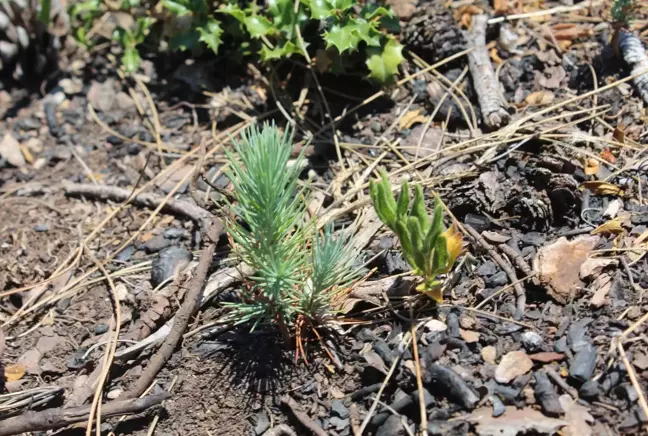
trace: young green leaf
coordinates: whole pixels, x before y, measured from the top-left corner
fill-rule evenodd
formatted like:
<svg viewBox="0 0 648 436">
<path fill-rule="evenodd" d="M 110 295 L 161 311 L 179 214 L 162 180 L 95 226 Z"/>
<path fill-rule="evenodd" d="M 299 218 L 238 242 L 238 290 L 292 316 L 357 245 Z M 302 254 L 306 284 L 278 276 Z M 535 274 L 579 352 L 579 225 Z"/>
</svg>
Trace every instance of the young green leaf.
<svg viewBox="0 0 648 436">
<path fill-rule="evenodd" d="M 221 39 L 223 31 L 220 25 L 220 22 L 212 18 L 210 18 L 203 27 L 198 27 L 197 30 L 200 34 L 199 40 L 205 43 L 205 45 L 209 48 L 216 54 L 218 53 L 218 50 L 223 40 Z"/>
<path fill-rule="evenodd" d="M 310 13 L 311 18 L 318 20 L 324 20 L 332 16 L 333 7 L 325 0 L 309 0 L 309 6 L 311 14 Z"/>
<path fill-rule="evenodd" d="M 139 68 L 140 62 L 140 56 L 138 50 L 134 47 L 124 48 L 124 52 L 122 58 L 122 64 L 126 72 L 131 73 L 135 72 Z"/>
<path fill-rule="evenodd" d="M 334 24 L 330 29 L 330 30 L 324 33 L 324 39 L 326 43 L 326 48 L 336 47 L 340 53 L 344 53 L 346 51 L 352 51 L 357 49 L 360 38 L 357 34 L 356 29 L 352 26 L 338 24 Z"/>
<path fill-rule="evenodd" d="M 400 193 L 398 198 L 397 203 L 396 219 L 401 219 L 407 215 L 410 200 L 409 187 L 407 180 L 403 179 Z"/>
<path fill-rule="evenodd" d="M 423 234 L 426 235 L 430 227 L 430 221 L 427 213 L 425 207 L 423 192 L 421 186 L 417 184 L 415 187 L 415 192 L 414 199 L 412 205 L 412 215 L 416 217 L 419 221 Z"/>
<path fill-rule="evenodd" d="M 394 75 L 397 73 L 399 64 L 404 61 L 402 54 L 403 47 L 394 39 L 389 39 L 383 48 L 372 48 L 368 49 L 368 57 L 366 64 L 370 72 L 369 77 L 381 83 L 386 83 L 392 80 Z"/>
<path fill-rule="evenodd" d="M 255 15 L 251 16 L 247 16 L 243 21 L 251 37 L 255 38 L 259 38 L 268 34 L 272 32 L 273 28 L 272 23 L 266 18 L 260 15 Z"/>
</svg>

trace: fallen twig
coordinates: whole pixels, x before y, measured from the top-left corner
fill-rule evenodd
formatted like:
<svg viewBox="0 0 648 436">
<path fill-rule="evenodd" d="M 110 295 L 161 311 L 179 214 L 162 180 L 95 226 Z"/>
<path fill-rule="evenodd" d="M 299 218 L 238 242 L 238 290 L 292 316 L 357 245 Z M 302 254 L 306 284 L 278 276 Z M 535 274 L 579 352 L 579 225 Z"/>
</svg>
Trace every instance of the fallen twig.
<svg viewBox="0 0 648 436">
<path fill-rule="evenodd" d="M 498 247 L 500 251 L 502 251 L 519 270 L 527 276 L 532 276 L 531 279 L 533 284 L 539 286 L 540 282 L 535 275 L 535 274 L 529 263 L 524 259 L 521 253 L 517 252 L 511 247 L 505 244 L 500 244 Z"/>
<path fill-rule="evenodd" d="M 142 374 L 136 381 L 131 389 L 123 394 L 122 398 L 134 398 L 140 396 L 152 382 L 158 373 L 168 360 L 182 338 L 191 317 L 199 306 L 202 297 L 204 284 L 209 267 L 213 259 L 219 237 L 222 231 L 222 225 L 219 220 L 214 218 L 206 234 L 206 244 L 201 254 L 200 260 L 189 290 L 185 296 L 183 303 L 175 317 L 175 321 L 166 339 L 152 358 Z"/>
<path fill-rule="evenodd" d="M 624 60 L 631 69 L 631 75 L 634 76 L 633 81 L 638 93 L 646 104 L 648 104 L 648 71 L 648 56 L 639 37 L 632 33 L 622 31 L 619 36 L 619 47 Z"/>
<path fill-rule="evenodd" d="M 0 422 L 0 436 L 7 436 L 38 431 L 44 431 L 64 427 L 71 424 L 88 420 L 91 406 L 82 406 L 84 407 L 66 408 L 57 408 L 40 411 L 32 411 L 26 412 L 16 417 L 9 418 Z M 109 402 L 102 405 L 102 416 L 107 417 L 118 415 L 135 414 L 142 412 L 151 407 L 159 404 L 171 396 L 167 391 L 142 398 Z"/>
<path fill-rule="evenodd" d="M 288 426 L 284 424 L 282 424 L 267 430 L 264 434 L 263 432 L 263 436 L 280 436 L 284 435 L 291 436 L 297 436 L 297 434 Z"/>
<path fill-rule="evenodd" d="M 516 304 L 516 312 L 514 317 L 516 320 L 520 320 L 524 313 L 526 302 L 526 294 L 521 282 L 519 282 L 514 270 L 510 263 L 506 262 L 493 246 L 490 245 L 475 229 L 468 225 L 464 225 L 465 229 L 476 243 L 486 250 L 493 259 L 508 276 L 512 283 L 516 283 L 514 287 L 517 299 Z"/>
<path fill-rule="evenodd" d="M 492 128 L 498 128 L 507 124 L 510 120 L 510 116 L 506 109 L 506 105 L 501 95 L 499 84 L 486 47 L 486 31 L 488 19 L 487 15 L 474 15 L 472 18 L 472 25 L 471 30 L 465 33 L 465 38 L 473 49 L 467 54 L 471 73 L 475 90 L 477 94 L 483 120 L 487 127 Z"/>
<path fill-rule="evenodd" d="M 85 196 L 118 202 L 126 201 L 131 195 L 131 191 L 129 190 L 112 186 L 87 184 L 83 184 L 64 182 L 62 185 L 66 194 L 72 196 Z M 206 231 L 212 217 L 210 213 L 198 206 L 182 200 L 168 199 L 162 210 L 175 214 L 186 216 L 201 226 L 202 231 Z M 134 196 L 131 200 L 131 203 L 142 207 L 155 208 L 164 202 L 164 198 L 158 196 L 153 194 L 142 193 Z"/>
<path fill-rule="evenodd" d="M 317 436 L 327 436 L 327 433 L 314 421 L 305 413 L 297 408 L 298 406 L 294 399 L 286 395 L 281 398 L 281 402 L 288 407 L 293 415 L 300 423 L 303 427 L 309 430 L 313 434 Z"/>
</svg>

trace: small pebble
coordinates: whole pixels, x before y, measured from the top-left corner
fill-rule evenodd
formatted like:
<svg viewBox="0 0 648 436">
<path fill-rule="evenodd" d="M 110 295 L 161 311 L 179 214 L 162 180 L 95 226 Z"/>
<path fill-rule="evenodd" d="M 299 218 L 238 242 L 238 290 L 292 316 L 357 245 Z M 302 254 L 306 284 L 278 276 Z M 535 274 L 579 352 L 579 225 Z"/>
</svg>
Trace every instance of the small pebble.
<svg viewBox="0 0 648 436">
<path fill-rule="evenodd" d="M 521 338 L 522 344 L 527 351 L 531 352 L 535 351 L 541 347 L 543 343 L 543 338 L 537 333 L 533 331 L 529 331 L 522 333 Z"/>
<path fill-rule="evenodd" d="M 498 417 L 504 414 L 506 410 L 505 406 L 498 396 L 496 395 L 491 395 L 489 398 L 493 407 L 492 416 L 494 417 Z"/>
<path fill-rule="evenodd" d="M 38 224 L 33 227 L 34 231 L 39 232 L 47 232 L 48 230 L 48 225 L 46 224 Z"/>
<path fill-rule="evenodd" d="M 334 415 L 340 418 L 345 419 L 349 417 L 349 411 L 341 400 L 333 400 L 331 406 L 331 410 L 333 414 Z"/>
</svg>

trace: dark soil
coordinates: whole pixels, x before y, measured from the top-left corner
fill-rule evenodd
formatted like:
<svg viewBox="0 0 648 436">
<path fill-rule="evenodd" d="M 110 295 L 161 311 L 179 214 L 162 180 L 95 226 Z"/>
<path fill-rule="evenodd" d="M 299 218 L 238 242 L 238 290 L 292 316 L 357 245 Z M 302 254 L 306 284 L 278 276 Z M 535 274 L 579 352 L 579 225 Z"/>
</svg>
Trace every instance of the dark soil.
<svg viewBox="0 0 648 436">
<path fill-rule="evenodd" d="M 0 315 L 7 341 L 1 363 L 26 373 L 6 382 L 0 397 L 0 418 L 55 406 L 87 404 L 90 398 L 79 388 L 101 364 L 113 309 L 108 288 L 88 251 L 101 260 L 113 255 L 105 267 L 113 275 L 122 307 L 119 351 L 150 336 L 176 313 L 203 245 L 199 225 L 185 217 L 134 206 L 122 207 L 106 221 L 119 204 L 66 194 L 62 182 L 93 183 L 132 190 L 152 181 L 148 190 L 163 197 L 194 169 L 197 154 L 179 163 L 203 141 L 210 151 L 196 189 L 222 217 L 221 200 L 230 193 L 229 181 L 221 173 L 229 135 L 262 119 L 287 125 L 277 103 L 299 121 L 296 141 L 303 141 L 305 131 L 319 132 L 306 152 L 314 202 L 321 201 L 320 216 L 336 211 L 337 224 L 346 226 L 367 210 L 366 193 L 343 196 L 362 183 L 365 168 L 380 158 L 379 166 L 424 183 L 430 201 L 436 190 L 464 233 L 464 251 L 447 282 L 444 305 L 416 294 L 396 238 L 384 227 L 372 233 L 362 255 L 372 273 L 341 305 L 339 318 L 304 339 L 306 356 L 297 358 L 272 326 L 224 328 L 215 324 L 226 312 L 221 302 L 237 299 L 238 282 L 220 292 L 191 321 L 184 341 L 158 376 L 153 391 L 171 390 L 172 396 L 163 406 L 126 420 L 109 419 L 102 423 L 103 434 L 146 435 L 154 424 L 156 435 L 259 435 L 284 422 L 301 434 L 311 434 L 286 403 L 287 396 L 327 435 L 348 435 L 356 433 L 384 386 L 363 434 L 400 435 L 421 425 L 416 368 L 420 367 L 429 435 L 549 434 L 590 435 L 642 434 L 648 422 L 641 405 L 648 383 L 645 291 L 648 287 L 648 220 L 646 148 L 648 113 L 629 82 L 559 107 L 539 117 L 524 119 L 530 114 L 607 85 L 628 75 L 607 44 L 611 31 L 604 10 L 596 7 L 534 19 L 526 18 L 489 27 L 491 55 L 514 123 L 495 132 L 484 132 L 470 74 L 459 80 L 454 96 L 443 95 L 468 65 L 465 56 L 388 90 L 382 97 L 350 110 L 378 91 L 363 80 L 323 75 L 320 80 L 333 117 L 343 117 L 337 126 L 345 168 L 338 163 L 327 112 L 308 70 L 297 62 L 279 65 L 270 83 L 252 69 L 230 67 L 223 61 L 152 58 L 144 61 L 146 85 L 118 76 L 113 54 L 98 51 L 78 74 L 66 71 L 43 83 L 42 91 L 16 86 L 0 91 L 0 132 L 16 138 L 26 162 L 18 167 L 0 157 Z M 457 22 L 468 19 L 466 5 L 449 10 L 433 1 L 402 15 L 409 74 L 460 52 L 467 46 Z M 104 389 L 104 401 L 115 399 L 139 377 L 156 347 L 114 362 Z M 239 263 L 223 236 L 210 275 Z M 186 271 L 164 284 L 156 274 L 179 265 Z M 172 197 L 193 203 L 187 180 Z M 634 29 L 645 37 L 648 12 L 639 13 Z M 30 401 L 12 405 L 9 393 L 25 392 Z M 410 344 L 412 326 L 416 326 L 418 365 Z M 55 434 L 85 434 L 81 428 L 67 428 Z M 559 36 L 572 26 L 578 27 L 578 37 Z M 510 32 L 518 37 L 516 43 L 502 44 Z M 154 114 L 143 90 L 147 88 L 155 105 Z M 43 387 L 53 388 L 49 394 L 33 397 Z M 635 375 L 643 393 L 637 392 L 630 376 Z M 173 164 L 171 175 L 157 176 Z M 632 368 L 625 366 L 620 343 Z M 494 17 L 499 12 L 482 5 Z"/>
</svg>

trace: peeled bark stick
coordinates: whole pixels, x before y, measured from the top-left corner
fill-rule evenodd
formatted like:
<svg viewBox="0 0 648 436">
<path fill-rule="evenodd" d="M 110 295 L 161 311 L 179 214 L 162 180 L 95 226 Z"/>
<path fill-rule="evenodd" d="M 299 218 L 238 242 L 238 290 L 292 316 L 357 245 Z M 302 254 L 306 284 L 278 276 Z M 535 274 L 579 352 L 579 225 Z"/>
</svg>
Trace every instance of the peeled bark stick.
<svg viewBox="0 0 648 436">
<path fill-rule="evenodd" d="M 327 434 L 315 421 L 310 418 L 307 414 L 300 410 L 298 405 L 294 399 L 287 395 L 281 397 L 281 403 L 288 407 L 292 413 L 294 417 L 298 420 L 303 427 L 310 431 L 310 433 L 316 436 L 327 436 Z"/>
<path fill-rule="evenodd" d="M 635 34 L 627 32 L 621 31 L 619 41 L 619 46 L 624 60 L 631 69 L 631 75 L 638 75 L 632 80 L 639 94 L 645 103 L 648 104 L 648 57 L 640 39 Z"/>
<path fill-rule="evenodd" d="M 64 182 L 62 185 L 66 194 L 72 196 L 84 196 L 91 197 L 103 200 L 111 200 L 117 202 L 122 202 L 128 199 L 132 194 L 131 190 L 111 186 L 87 184 L 80 184 L 68 182 Z M 202 231 L 207 231 L 212 216 L 209 212 L 194 204 L 181 200 L 169 199 L 166 203 L 162 210 L 173 214 L 185 216 L 189 218 L 201 226 Z M 130 202 L 135 205 L 153 209 L 160 205 L 165 199 L 153 194 L 147 194 L 143 193 L 133 197 Z"/>
<path fill-rule="evenodd" d="M 506 109 L 506 105 L 502 98 L 500 90 L 500 86 L 494 71 L 486 46 L 486 32 L 488 17 L 485 15 L 476 15 L 472 17 L 472 28 L 467 32 L 465 32 L 465 38 L 473 50 L 467 54 L 474 87 L 477 94 L 483 120 L 487 127 L 492 128 L 498 128 L 507 124 L 510 120 L 510 116 Z"/>
<path fill-rule="evenodd" d="M 203 250 L 190 287 L 179 310 L 175 316 L 173 325 L 168 335 L 156 353 L 151 359 L 141 375 L 130 390 L 122 394 L 121 398 L 134 398 L 139 396 L 145 391 L 168 360 L 181 340 L 191 317 L 199 306 L 202 299 L 203 289 L 208 270 L 212 262 L 219 237 L 223 229 L 222 225 L 218 219 L 212 217 L 212 222 L 205 236 L 206 244 Z"/>
<path fill-rule="evenodd" d="M 7 436 L 39 431 L 44 431 L 63 427 L 80 422 L 87 421 L 90 410 L 90 405 L 72 408 L 57 408 L 40 411 L 29 411 L 15 417 L 0 421 L 0 436 Z M 119 401 L 114 401 L 106 403 L 101 406 L 101 413 L 104 418 L 114 416 L 140 413 L 151 407 L 159 404 L 171 396 L 169 392 L 163 392 L 158 394 L 151 395 L 141 398 Z"/>
</svg>

